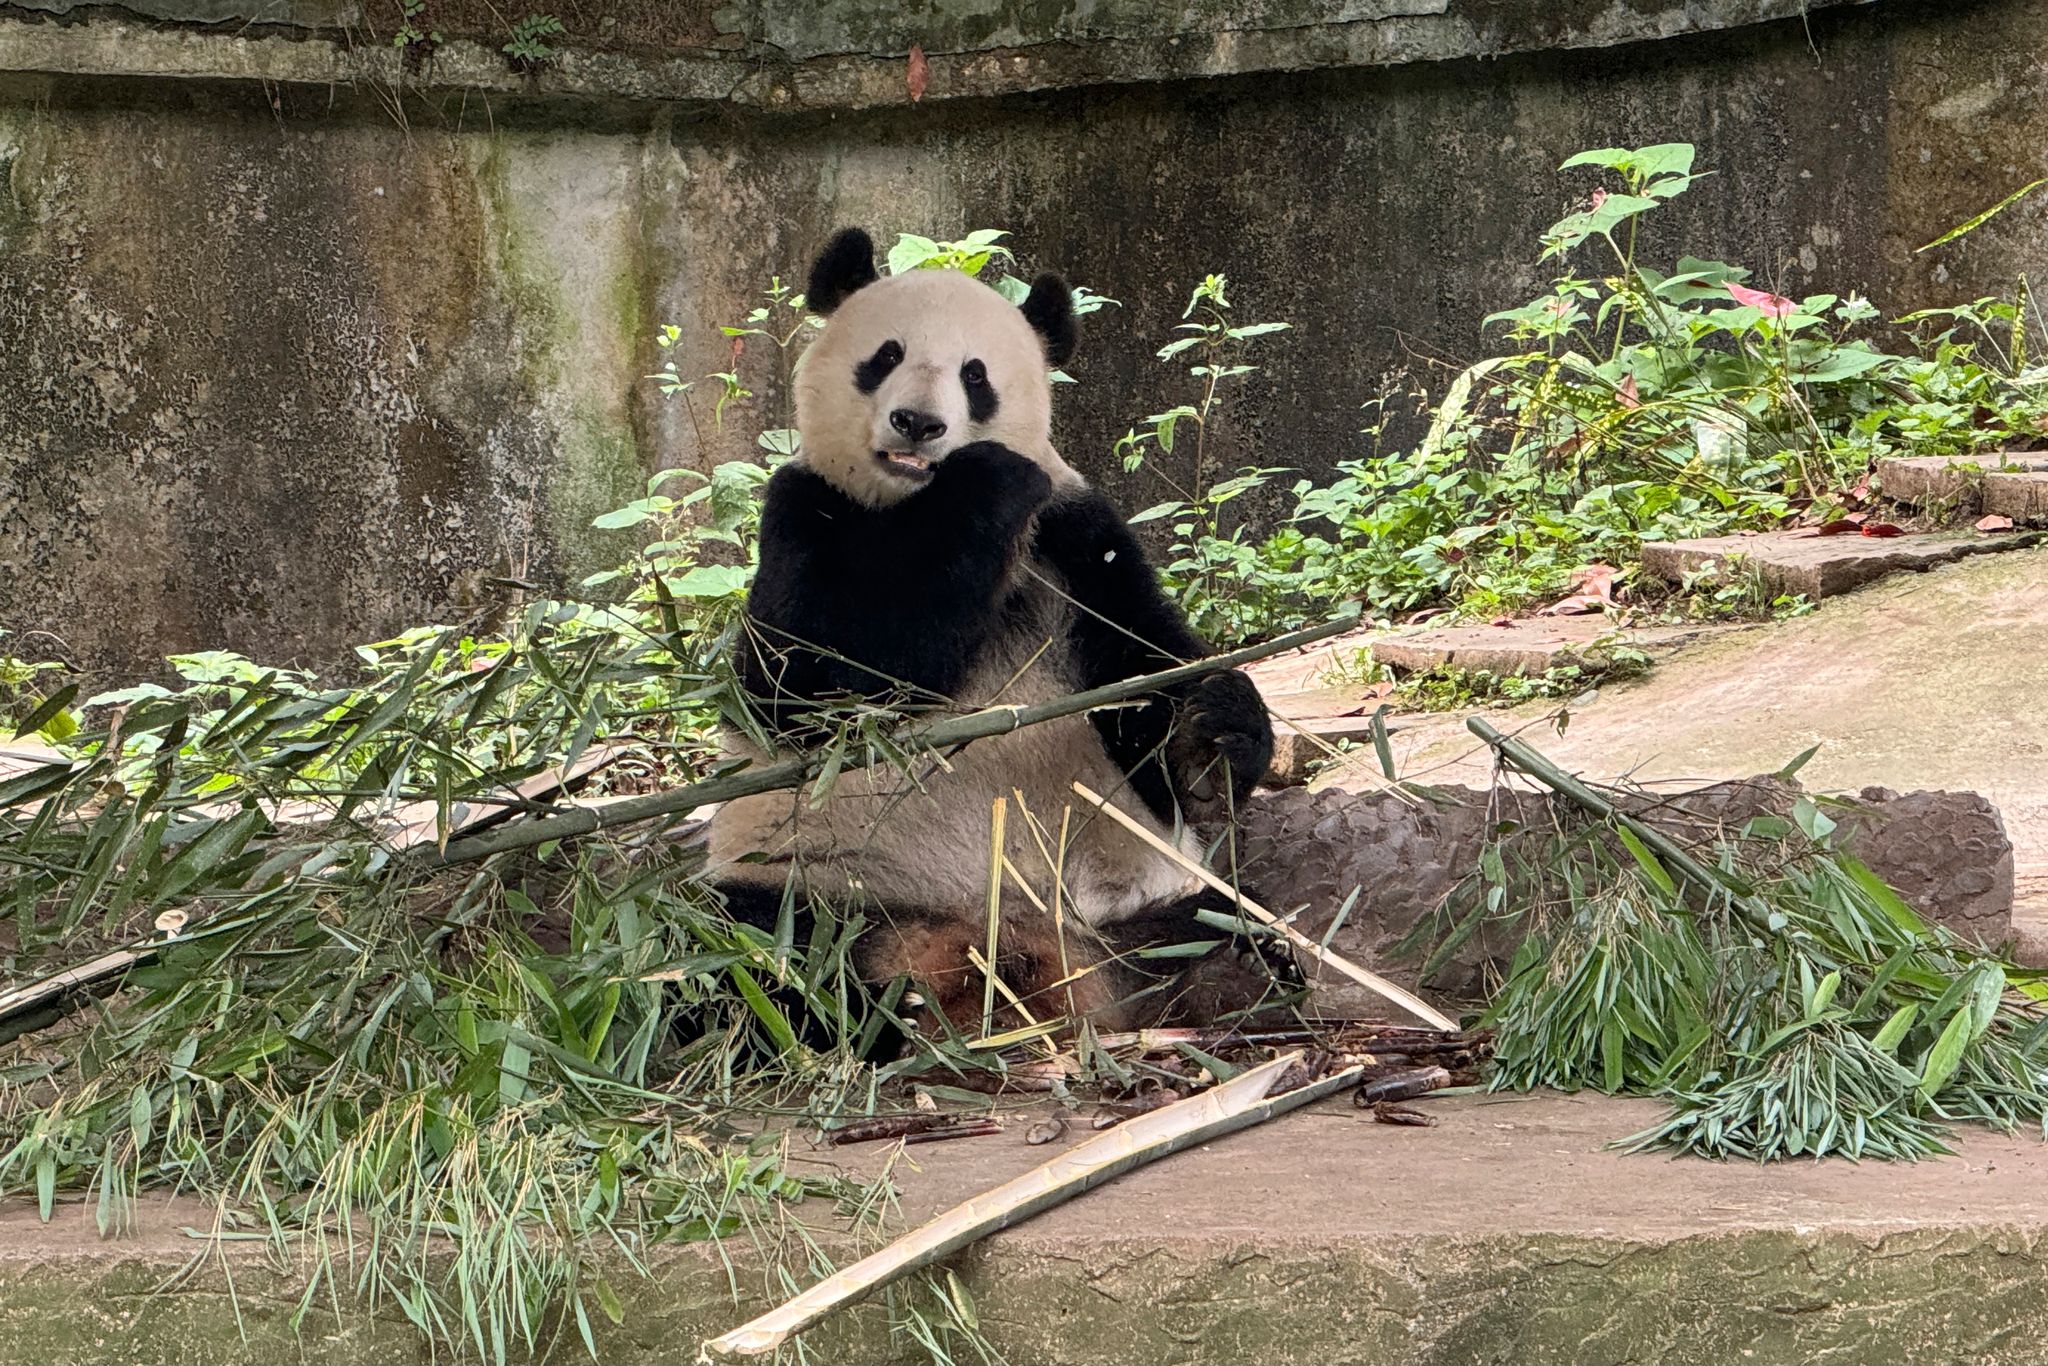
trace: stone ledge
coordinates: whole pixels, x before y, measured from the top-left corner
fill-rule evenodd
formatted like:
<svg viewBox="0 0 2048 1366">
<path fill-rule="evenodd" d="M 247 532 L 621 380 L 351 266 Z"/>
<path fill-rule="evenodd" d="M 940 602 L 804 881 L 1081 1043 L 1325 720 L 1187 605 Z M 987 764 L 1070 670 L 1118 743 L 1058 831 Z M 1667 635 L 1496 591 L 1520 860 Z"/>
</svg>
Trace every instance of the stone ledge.
<svg viewBox="0 0 2048 1366">
<path fill-rule="evenodd" d="M 1645 571 L 1674 583 L 1714 561 L 1755 573 L 1767 589 L 1778 594 L 1799 594 L 1816 601 L 1855 589 L 1895 572 L 1925 570 L 1976 555 L 2023 549 L 2042 541 L 2038 532 L 1988 536 L 1972 532 L 1923 534 L 1880 538 L 1857 535 L 1817 536 L 1811 530 L 1713 537 L 1682 541 L 1645 543 L 1640 560 Z"/>
<path fill-rule="evenodd" d="M 1141 0 L 1103 0 L 1042 20 L 1021 3 L 967 13 L 923 12 L 908 26 L 894 7 L 781 0 L 756 14 L 728 6 L 711 17 L 731 34 L 732 47 L 627 51 L 559 41 L 556 61 L 533 76 L 513 72 L 495 43 L 455 37 L 438 48 L 418 73 L 405 72 L 401 53 L 319 21 L 357 12 L 341 0 L 139 0 L 129 5 L 77 5 L 64 0 L 36 0 L 34 9 L 87 16 L 67 24 L 20 18 L 29 8 L 0 0 L 0 71 L 319 84 L 366 83 L 629 102 L 702 101 L 780 109 L 854 109 L 907 104 L 906 53 L 915 42 L 929 55 L 927 102 L 1103 85 L 1341 67 L 1378 66 L 1631 43 L 1797 17 L 1812 10 L 1875 0 L 1650 0 L 1626 6 L 1595 0 L 1506 5 L 1479 0 L 1348 3 L 1329 21 L 1329 7 L 1291 0 L 1264 5 L 1232 0 L 1171 12 Z M 139 12 L 148 17 L 183 16 L 219 27 L 172 27 L 124 16 Z M 248 27 L 218 21 L 245 17 Z"/>
<path fill-rule="evenodd" d="M 1440 1126 L 1425 1130 L 1376 1126 L 1341 1097 L 1143 1168 L 974 1247 L 950 1263 L 973 1298 L 983 1331 L 1011 1361 L 1097 1366 L 1402 1362 L 1406 1364 L 1692 1362 L 2039 1362 L 2038 1308 L 2048 1293 L 2048 1150 L 2037 1140 L 1964 1130 L 1956 1157 L 1912 1164 L 1787 1162 L 1768 1167 L 1620 1154 L 1608 1146 L 1661 1116 L 1656 1104 L 1542 1094 L 1427 1101 Z M 177 1230 L 210 1222 L 195 1204 L 148 1201 L 136 1234 L 102 1243 L 75 1203 L 45 1226 L 26 1208 L 0 1214 L 0 1349 L 39 1366 L 223 1366 L 297 1360 L 316 1366 L 411 1366 L 431 1359 L 390 1307 L 377 1317 L 345 1298 L 337 1321 L 323 1292 L 296 1338 L 289 1324 L 304 1282 L 248 1244 L 229 1244 L 218 1258 Z M 627 1315 L 618 1329 L 592 1314 L 607 1366 L 693 1360 L 698 1342 L 763 1305 L 732 1306 L 723 1273 L 704 1248 L 669 1246 L 649 1255 L 650 1276 L 612 1275 Z M 904 1189 L 899 1229 L 1014 1176 L 1058 1151 L 1024 1144 L 1029 1111 L 996 1136 L 922 1148 L 895 1169 Z M 887 1340 L 878 1314 L 862 1308 L 825 1326 L 811 1347 L 834 1366 L 885 1366 L 919 1359 Z M 758 1287 L 753 1253 L 740 1238 L 732 1246 L 743 1291 Z M 880 1145 L 830 1158 L 871 1171 L 889 1155 Z M 1090 1132 L 1072 1124 L 1064 1147 Z"/>
</svg>

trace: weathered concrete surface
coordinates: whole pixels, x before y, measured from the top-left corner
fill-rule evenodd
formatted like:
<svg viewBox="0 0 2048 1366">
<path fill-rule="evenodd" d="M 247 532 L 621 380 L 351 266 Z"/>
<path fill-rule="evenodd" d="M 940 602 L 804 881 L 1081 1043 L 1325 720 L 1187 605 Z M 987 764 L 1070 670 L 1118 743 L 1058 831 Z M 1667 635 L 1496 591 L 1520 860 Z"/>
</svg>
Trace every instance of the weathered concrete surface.
<svg viewBox="0 0 2048 1366">
<path fill-rule="evenodd" d="M 342 0 L 131 0 L 83 7 L 74 0 L 27 0 L 20 8 L 64 14 L 84 8 L 96 17 L 85 25 L 19 27 L 9 38 L 15 69 L 65 75 L 155 74 L 184 78 L 330 83 L 374 80 L 431 90 L 574 98 L 707 101 L 778 109 L 858 109 L 906 102 L 906 56 L 915 44 L 927 54 L 926 100 L 970 98 L 1089 86 L 1457 59 L 1616 45 L 1748 25 L 1871 0 L 1657 0 L 1620 6 L 1608 0 L 1556 0 L 1540 7 L 1492 0 L 1214 0 L 1166 7 L 1147 0 L 997 0 L 993 3 L 904 6 L 848 0 L 733 4 L 699 0 L 636 8 L 567 5 L 564 33 L 549 42 L 555 53 L 540 70 L 515 70 L 501 50 L 512 18 L 476 3 L 429 3 L 419 26 L 445 32 L 443 41 L 400 54 L 390 42 L 398 14 Z M 220 27 L 210 31 L 123 22 L 127 16 Z"/>
<path fill-rule="evenodd" d="M 2048 1150 L 2036 1139 L 1967 1132 L 1956 1157 L 1905 1165 L 1792 1162 L 1766 1167 L 1621 1155 L 1605 1146 L 1657 1120 L 1654 1104 L 1546 1095 L 1429 1101 L 1437 1129 L 1377 1126 L 1340 1098 L 1160 1162 L 984 1242 L 952 1262 L 972 1297 L 982 1329 L 1009 1361 L 1075 1366 L 1321 1366 L 1685 1362 L 2040 1363 L 2039 1305 L 2048 1291 Z M 194 1266 L 195 1244 L 176 1230 L 206 1219 L 189 1205 L 148 1206 L 135 1237 L 102 1244 L 76 1205 L 47 1228 L 19 1208 L 0 1221 L 0 1355 L 39 1366 L 206 1366 L 298 1360 L 330 1366 L 423 1362 L 429 1358 L 400 1323 L 373 1327 L 353 1304 L 337 1323 L 323 1294 L 296 1342 L 287 1324 L 301 1283 L 242 1244 Z M 606 1366 L 691 1360 L 700 1340 L 735 1325 L 761 1301 L 734 1308 L 711 1258 L 689 1248 L 656 1250 L 649 1280 L 621 1271 L 610 1279 L 628 1309 L 621 1329 L 594 1315 Z M 995 1137 L 920 1148 L 898 1168 L 906 1224 L 1006 1180 L 1058 1151 L 1023 1143 L 1024 1115 Z M 926 1359 L 886 1340 L 877 1317 L 863 1310 L 825 1330 L 813 1350 L 836 1366 L 896 1366 Z M 736 1247 L 743 1289 L 758 1285 L 751 1255 Z M 871 1169 L 885 1154 L 834 1155 Z M 1072 1124 L 1066 1146 L 1090 1133 Z"/>
<path fill-rule="evenodd" d="M 1667 650 L 1699 639 L 1710 627 L 1678 627 L 1622 628 L 1602 614 L 1507 619 L 1494 623 L 1448 626 L 1407 633 L 1381 635 L 1369 645 L 1373 660 L 1405 673 L 1445 668 L 1494 674 L 1536 676 L 1558 667 L 1597 667 L 1622 647 L 1644 651 Z"/>
<path fill-rule="evenodd" d="M 1546 797 L 1525 791 L 1432 785 L 1404 791 L 1295 788 L 1256 796 L 1246 805 L 1238 861 L 1243 881 L 1270 908 L 1283 915 L 1307 907 L 1294 923 L 1319 940 L 1347 902 L 1352 907 L 1330 942 L 1342 954 L 1412 986 L 1420 959 L 1397 951 L 1419 924 L 1439 914 L 1454 891 L 1474 875 L 1487 844 L 1498 839 L 1538 856 L 1560 825 L 1580 820 L 1575 812 L 1551 813 Z M 1975 792 L 1894 792 L 1871 787 L 1855 795 L 1855 807 L 1835 810 L 1841 843 L 1930 918 L 1988 947 L 2013 939 L 2015 851 L 1997 809 Z M 1766 775 L 1685 792 L 1658 790 L 1635 803 L 1683 843 L 1695 844 L 1762 814 L 1787 815 L 1801 789 Z M 1486 925 L 1431 979 L 1431 986 L 1461 999 L 1482 1000 L 1519 943 L 1519 933 Z M 1362 1013 L 1384 1008 L 1336 974 L 1323 972 L 1315 979 L 1325 1011 Z M 1351 761 L 1344 772 L 1360 783 L 1368 758 Z"/>
<path fill-rule="evenodd" d="M 1930 506 L 1965 511 L 1975 507 L 1986 475 L 1995 472 L 2048 470 L 2048 453 L 1989 451 L 1965 455 L 1894 457 L 1877 462 L 1877 489 L 1883 496 L 1894 501 L 1918 507 Z"/>
<path fill-rule="evenodd" d="M 1416 376 L 1417 353 L 1469 361 L 1486 351 L 1478 320 L 1540 287 L 1535 234 L 1596 177 L 1554 169 L 1578 148 L 1688 137 L 1718 174 L 1658 215 L 1649 250 L 1742 259 L 1792 290 L 1861 288 L 1892 309 L 1954 302 L 2005 288 L 2048 241 L 2040 216 L 2014 212 L 1936 253 L 1910 251 L 2048 169 L 2048 12 L 2027 0 L 1887 0 L 1782 22 L 1623 47 L 1145 85 L 1089 85 L 1037 94 L 784 113 L 727 102 L 717 89 L 671 106 L 622 81 L 605 100 L 550 96 L 552 73 L 492 97 L 394 97 L 383 66 L 336 86 L 330 42 L 253 26 L 102 29 L 103 14 L 7 19 L 0 67 L 33 66 L 25 40 L 93 42 L 98 64 L 0 82 L 0 625 L 53 632 L 98 673 L 146 670 L 163 650 L 223 645 L 278 661 L 337 661 L 360 638 L 468 612 L 465 574 L 507 566 L 562 583 L 606 556 L 582 524 L 656 467 L 745 455 L 787 399 L 771 349 L 755 341 L 739 364 L 760 405 L 702 433 L 639 379 L 670 356 L 650 344 L 658 321 L 685 329 L 676 362 L 687 375 L 726 369 L 733 355 L 715 325 L 743 317 L 762 281 L 795 275 L 834 225 L 861 221 L 881 236 L 1008 227 L 1031 269 L 1057 268 L 1126 302 L 1091 317 L 1057 418 L 1063 450 L 1129 507 L 1157 500 L 1152 474 L 1126 475 L 1108 451 L 1132 419 L 1179 400 L 1178 371 L 1152 358 L 1203 272 L 1227 269 L 1243 317 L 1293 320 L 1210 437 L 1220 467 L 1255 461 L 1322 476 L 1361 448 L 1357 404 Z M 1499 22 L 1629 25 L 1697 7 L 1492 5 Z M 387 41 L 359 44 L 364 62 L 396 63 Z M 1040 56 L 1081 63 L 1088 46 L 1051 44 Z M 108 72 L 183 71 L 193 79 L 123 80 Z"/>
<path fill-rule="evenodd" d="M 1891 574 L 1926 570 L 1973 556 L 2023 549 L 2041 539 L 2031 534 L 1989 536 L 1972 532 L 1945 532 L 1877 538 L 1853 534 L 1822 536 L 1806 530 L 1647 543 L 1642 548 L 1642 569 L 1675 583 L 1711 565 L 1718 565 L 1725 579 L 1752 573 L 1773 594 L 1802 595 L 1814 601 L 1849 592 Z"/>
<path fill-rule="evenodd" d="M 569 583 L 618 558 L 631 542 L 589 530 L 589 519 L 642 493 L 648 465 L 640 352 L 650 328 L 640 213 L 662 189 L 642 163 L 657 143 L 602 131 L 501 129 L 489 138 L 407 130 L 391 123 L 283 119 L 247 101 L 8 103 L 0 85 L 0 625 L 51 631 L 59 654 L 98 672 L 141 671 L 166 652 L 230 647 L 278 664 L 324 664 L 411 621 L 463 618 L 486 601 L 478 571 Z"/>
<path fill-rule="evenodd" d="M 1809 790 L 1852 793 L 1873 784 L 1897 790 L 1939 789 L 1979 793 L 1997 808 L 2015 848 L 2016 928 L 2024 936 L 2048 917 L 2048 710 L 2032 704 L 2045 678 L 2041 643 L 2048 640 L 2048 548 L 1984 557 L 1885 582 L 1825 603 L 1812 615 L 1728 634 L 1678 653 L 1642 679 L 1603 686 L 1594 699 L 1574 706 L 1563 736 L 1539 724 L 1554 704 L 1534 704 L 1489 715 L 1506 732 L 1531 727 L 1524 737 L 1566 768 L 1608 781 L 1624 774 L 1660 786 L 1701 783 L 1777 770 L 1810 745 L 1820 748 L 1797 776 Z M 1409 717 L 1393 740 L 1400 772 L 1426 782 L 1483 786 L 1492 774 L 1488 753 L 1456 716 Z M 1376 765 L 1364 755 L 1323 778 L 1330 785 L 1376 788 Z"/>
</svg>

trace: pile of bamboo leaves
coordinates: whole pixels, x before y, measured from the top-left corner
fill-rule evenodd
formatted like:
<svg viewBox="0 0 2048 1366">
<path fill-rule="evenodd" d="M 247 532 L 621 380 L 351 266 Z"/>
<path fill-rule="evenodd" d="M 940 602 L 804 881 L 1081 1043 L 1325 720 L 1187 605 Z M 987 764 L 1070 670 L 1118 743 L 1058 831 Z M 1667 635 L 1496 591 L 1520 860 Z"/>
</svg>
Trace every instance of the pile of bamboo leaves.
<svg viewBox="0 0 2048 1366">
<path fill-rule="evenodd" d="M 1658 1097 L 1672 1106 L 1669 1118 L 1629 1140 L 1631 1146 L 1761 1160 L 1800 1156 L 1911 1158 L 1944 1151 L 1952 1124 L 1965 1121 L 2048 1133 L 2048 985 L 1928 922 L 1834 840 L 1835 823 L 1818 804 L 1802 799 L 1788 819 L 1764 815 L 1693 848 L 1568 776 L 1526 745 L 1473 721 L 1508 766 L 1542 783 L 1594 820 L 1567 824 L 1546 847 L 1491 852 L 1452 941 L 1489 916 L 1512 915 L 1524 936 L 1485 1019 L 1496 1032 L 1496 1087 L 1548 1086 Z"/>
</svg>

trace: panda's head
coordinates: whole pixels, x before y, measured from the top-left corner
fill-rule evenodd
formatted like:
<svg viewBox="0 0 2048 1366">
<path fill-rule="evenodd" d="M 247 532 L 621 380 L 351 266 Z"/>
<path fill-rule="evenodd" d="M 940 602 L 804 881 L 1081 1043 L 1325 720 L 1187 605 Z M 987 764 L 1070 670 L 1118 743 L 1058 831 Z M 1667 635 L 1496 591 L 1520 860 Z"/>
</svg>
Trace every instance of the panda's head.
<svg viewBox="0 0 2048 1366">
<path fill-rule="evenodd" d="M 806 302 L 828 322 L 802 356 L 796 377 L 796 419 L 803 461 L 849 496 L 872 507 L 888 506 L 919 491 L 951 452 L 974 441 L 995 440 L 1042 464 L 1058 485 L 1082 482 L 1050 445 L 1051 368 L 1071 355 L 1075 334 L 1071 292 L 1058 277 L 1040 276 L 1021 305 L 1012 305 L 992 288 L 957 270 L 915 270 L 883 278 L 876 272 L 872 242 L 863 230 L 850 228 L 837 233 L 812 266 Z"/>
</svg>

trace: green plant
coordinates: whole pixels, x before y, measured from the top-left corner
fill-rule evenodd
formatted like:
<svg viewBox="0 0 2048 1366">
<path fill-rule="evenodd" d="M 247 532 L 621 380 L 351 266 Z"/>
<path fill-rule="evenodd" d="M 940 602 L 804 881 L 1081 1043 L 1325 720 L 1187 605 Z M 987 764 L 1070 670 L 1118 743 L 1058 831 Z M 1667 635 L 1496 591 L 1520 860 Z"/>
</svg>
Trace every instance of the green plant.
<svg viewBox="0 0 2048 1366">
<path fill-rule="evenodd" d="M 1526 936 L 1486 1017 L 1496 1031 L 1497 1087 L 1548 1086 L 1656 1096 L 1673 1106 L 1669 1118 L 1629 1140 L 1630 1145 L 1766 1160 L 1797 1156 L 1912 1157 L 1946 1151 L 1944 1135 L 1953 1121 L 1974 1120 L 2005 1129 L 2041 1123 L 2048 1112 L 2040 981 L 1922 921 L 1890 888 L 1834 843 L 1835 822 L 1819 804 L 1801 797 L 1789 817 L 1760 816 L 1707 842 L 1700 862 L 1723 879 L 1719 893 L 1703 895 L 1625 827 L 1594 824 L 1529 854 L 1488 853 L 1467 904 L 1467 917 L 1508 916 Z"/>
<path fill-rule="evenodd" d="M 1270 622 L 1276 605 L 1260 599 L 1261 590 L 1284 565 L 1272 562 L 1243 519 L 1231 524 L 1231 503 L 1260 488 L 1283 470 L 1248 468 L 1229 478 L 1214 481 L 1209 449 L 1210 431 L 1222 408 L 1223 386 L 1258 371 L 1244 358 L 1253 340 L 1288 329 L 1287 322 L 1237 323 L 1232 320 L 1226 277 L 1212 273 L 1194 288 L 1175 331 L 1185 334 L 1168 341 L 1156 354 L 1163 361 L 1194 353 L 1186 372 L 1194 382 L 1194 400 L 1148 416 L 1116 442 L 1115 452 L 1128 472 L 1148 467 L 1176 496 L 1132 515 L 1131 524 L 1168 519 L 1175 538 L 1161 575 L 1196 629 L 1220 639 L 1243 640 L 1254 623 Z M 1157 457 L 1173 456 L 1183 423 L 1194 429 L 1186 483 L 1168 474 Z"/>
<path fill-rule="evenodd" d="M 550 65 L 558 55 L 558 51 L 545 40 L 563 34 L 564 26 L 561 20 L 552 14 L 529 14 L 513 24 L 509 41 L 501 48 L 516 69 L 531 73 Z"/>
<path fill-rule="evenodd" d="M 428 6 L 428 0 L 398 0 L 401 15 L 399 27 L 393 37 L 393 46 L 405 52 L 409 58 L 423 54 L 426 49 L 439 46 L 444 40 L 439 30 L 424 29 L 421 25 Z"/>
</svg>

